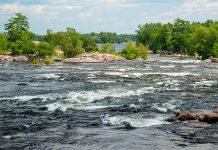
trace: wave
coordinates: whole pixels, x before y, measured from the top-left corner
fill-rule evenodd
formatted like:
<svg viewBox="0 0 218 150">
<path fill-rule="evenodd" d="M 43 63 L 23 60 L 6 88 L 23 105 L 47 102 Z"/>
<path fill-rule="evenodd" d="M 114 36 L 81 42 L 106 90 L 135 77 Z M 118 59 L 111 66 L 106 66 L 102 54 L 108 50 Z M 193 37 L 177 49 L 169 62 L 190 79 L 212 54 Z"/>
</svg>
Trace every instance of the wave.
<svg viewBox="0 0 218 150">
<path fill-rule="evenodd" d="M 132 127 L 140 128 L 144 127 L 148 127 L 156 125 L 167 124 L 167 122 L 166 122 L 164 117 L 160 116 L 156 116 L 155 118 L 144 118 L 142 117 L 138 118 L 135 116 L 112 116 L 112 118 L 109 114 L 105 114 L 100 117 L 101 119 L 101 121 L 103 125 L 112 126 L 124 126 L 125 123 L 129 123 Z"/>
</svg>

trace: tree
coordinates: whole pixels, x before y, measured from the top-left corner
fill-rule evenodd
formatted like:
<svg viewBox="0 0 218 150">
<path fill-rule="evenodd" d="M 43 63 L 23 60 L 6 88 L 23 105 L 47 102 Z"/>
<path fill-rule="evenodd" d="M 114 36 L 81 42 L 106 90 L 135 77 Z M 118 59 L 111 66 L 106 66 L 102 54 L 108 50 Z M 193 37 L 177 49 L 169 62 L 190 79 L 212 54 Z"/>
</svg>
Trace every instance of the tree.
<svg viewBox="0 0 218 150">
<path fill-rule="evenodd" d="M 0 33 L 0 54 L 4 54 L 7 50 L 8 43 L 7 36 L 6 34 L 2 33 Z"/>
<path fill-rule="evenodd" d="M 214 57 L 218 58 L 218 43 L 215 43 L 213 47 L 212 51 L 211 55 L 212 53 L 212 57 Z"/>
<path fill-rule="evenodd" d="M 109 43 L 104 43 L 106 44 L 102 44 L 99 50 L 99 52 L 104 53 L 114 53 L 115 51 L 115 46 L 113 44 Z"/>
<path fill-rule="evenodd" d="M 148 53 L 148 46 L 144 46 L 143 44 L 139 44 L 139 46 L 137 46 L 131 41 L 129 41 L 124 48 L 121 53 L 126 59 L 132 60 L 138 58 L 147 59 Z"/>
<path fill-rule="evenodd" d="M 187 52 L 189 48 L 189 42 L 191 30 L 190 25 L 191 24 L 187 21 L 183 20 L 179 18 L 177 18 L 174 23 L 173 25 L 172 32 L 172 43 L 173 47 L 177 53 L 182 53 L 187 54 Z"/>
<path fill-rule="evenodd" d="M 44 42 L 40 42 L 37 46 L 36 44 L 35 50 L 35 54 L 36 54 L 41 57 L 44 56 L 52 56 L 54 53 L 54 49 L 56 48 L 48 43 Z"/>
<path fill-rule="evenodd" d="M 18 41 L 16 40 L 21 40 L 22 36 L 26 34 L 29 28 L 29 25 L 28 18 L 20 13 L 16 13 L 15 15 L 16 16 L 9 19 L 9 23 L 7 24 L 5 24 L 5 30 L 9 31 L 8 32 L 9 40 L 13 42 Z"/>
<path fill-rule="evenodd" d="M 98 49 L 97 45 L 96 44 L 91 38 L 87 37 L 83 37 L 82 39 L 83 43 L 83 47 L 87 53 L 88 52 L 97 51 Z"/>
<path fill-rule="evenodd" d="M 206 59 L 211 56 L 212 56 L 212 52 L 213 48 L 215 51 L 216 47 L 215 45 L 214 47 L 215 40 L 216 42 L 216 37 L 215 30 L 211 28 L 206 27 L 201 25 L 199 25 L 195 27 L 194 31 L 191 36 L 192 50 L 191 52 L 193 53 L 197 52 L 201 57 L 202 55 L 202 59 Z"/>
</svg>

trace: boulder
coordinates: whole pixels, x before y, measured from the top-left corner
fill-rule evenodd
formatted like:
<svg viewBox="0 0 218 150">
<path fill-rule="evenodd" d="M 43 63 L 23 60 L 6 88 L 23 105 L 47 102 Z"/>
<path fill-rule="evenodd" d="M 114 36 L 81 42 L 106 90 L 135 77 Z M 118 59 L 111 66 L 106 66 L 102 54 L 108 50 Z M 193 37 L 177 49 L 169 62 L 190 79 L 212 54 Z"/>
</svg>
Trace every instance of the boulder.
<svg viewBox="0 0 218 150">
<path fill-rule="evenodd" d="M 198 115 L 198 120 L 202 122 L 213 123 L 218 122 L 218 113 L 202 113 Z"/>
<path fill-rule="evenodd" d="M 109 54 L 92 53 L 85 53 L 83 54 L 77 55 L 76 57 L 63 60 L 63 62 L 68 63 L 104 63 L 113 62 L 119 61 L 123 61 L 127 60 L 123 57 L 113 55 Z"/>
<path fill-rule="evenodd" d="M 214 112 L 208 113 L 201 113 L 199 114 L 187 112 L 179 112 L 175 113 L 175 117 L 174 117 L 167 119 L 167 121 L 172 122 L 183 121 L 198 120 L 200 122 L 213 123 L 218 122 L 218 108 L 216 108 L 212 111 Z"/>
<path fill-rule="evenodd" d="M 182 121 L 195 120 L 197 119 L 197 115 L 193 113 L 187 112 L 178 112 L 180 113 L 176 113 L 176 119 Z"/>
</svg>

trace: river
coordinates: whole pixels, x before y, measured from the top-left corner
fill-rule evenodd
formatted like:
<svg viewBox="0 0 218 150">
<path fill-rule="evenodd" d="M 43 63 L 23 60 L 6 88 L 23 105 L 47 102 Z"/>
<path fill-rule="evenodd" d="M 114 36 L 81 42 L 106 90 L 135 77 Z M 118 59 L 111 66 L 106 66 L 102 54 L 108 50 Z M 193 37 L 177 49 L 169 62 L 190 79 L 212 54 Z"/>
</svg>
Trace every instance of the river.
<svg viewBox="0 0 218 150">
<path fill-rule="evenodd" d="M 159 150 L 166 149 L 170 150 L 179 149 L 197 149 L 201 150 L 210 149 L 218 149 L 218 124 L 211 124 L 197 127 L 188 125 L 184 123 L 170 123 L 164 120 L 170 117 L 177 111 L 205 112 L 210 111 L 216 106 L 218 106 L 218 65 L 189 59 L 181 60 L 174 58 L 162 58 L 152 55 L 148 61 L 132 61 L 112 63 L 66 64 L 59 63 L 57 66 L 46 66 L 42 67 L 30 66 L 26 63 L 8 62 L 0 62 L 0 149 L 48 150 L 52 149 L 59 150 L 127 150 L 133 150 L 152 149 Z M 187 130 L 191 130 L 192 134 L 185 134 Z M 131 123 L 131 129 L 126 127 Z M 184 134 L 183 129 L 186 130 Z"/>
</svg>

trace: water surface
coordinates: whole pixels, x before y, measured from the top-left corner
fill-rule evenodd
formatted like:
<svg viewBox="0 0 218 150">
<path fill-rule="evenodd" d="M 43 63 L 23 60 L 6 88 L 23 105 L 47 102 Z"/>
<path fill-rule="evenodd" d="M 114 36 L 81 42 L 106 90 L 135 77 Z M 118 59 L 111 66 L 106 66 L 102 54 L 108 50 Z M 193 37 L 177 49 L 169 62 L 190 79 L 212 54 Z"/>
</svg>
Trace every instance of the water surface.
<svg viewBox="0 0 218 150">
<path fill-rule="evenodd" d="M 85 150 L 102 149 L 108 150 L 121 149 L 125 150 L 138 149 L 214 149 L 218 148 L 218 135 L 217 124 L 207 125 L 197 128 L 197 132 L 191 136 L 183 136 L 180 130 L 188 126 L 184 124 L 177 124 L 164 121 L 175 113 L 175 111 L 189 111 L 194 112 L 211 111 L 213 107 L 218 106 L 218 73 L 217 64 L 203 62 L 189 59 L 183 60 L 179 60 L 175 58 L 160 58 L 153 55 L 147 62 L 141 61 L 133 61 L 112 63 L 66 64 L 61 63 L 57 66 L 33 67 L 26 64 L 11 62 L 0 62 L 0 149 L 67 149 L 81 149 Z M 126 129 L 126 123 L 130 123 L 134 129 Z"/>
</svg>

